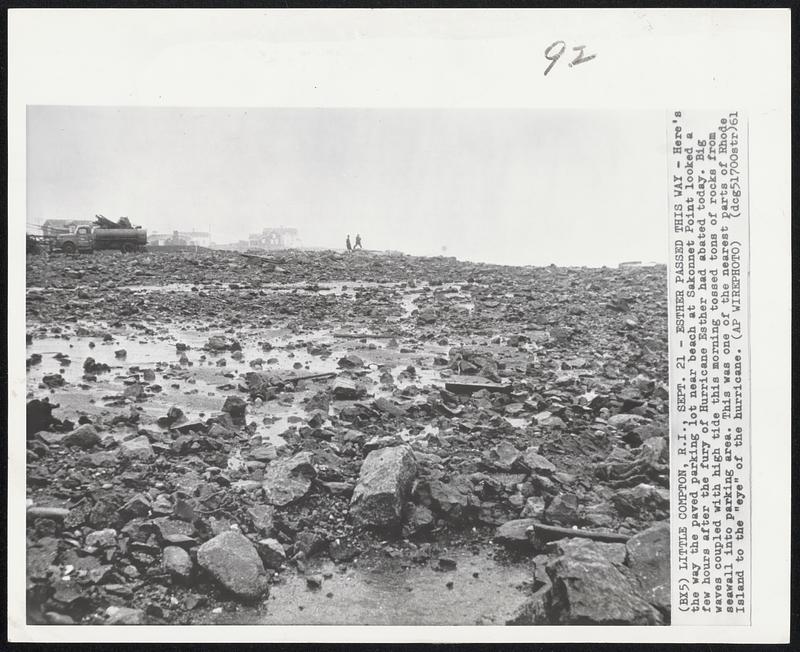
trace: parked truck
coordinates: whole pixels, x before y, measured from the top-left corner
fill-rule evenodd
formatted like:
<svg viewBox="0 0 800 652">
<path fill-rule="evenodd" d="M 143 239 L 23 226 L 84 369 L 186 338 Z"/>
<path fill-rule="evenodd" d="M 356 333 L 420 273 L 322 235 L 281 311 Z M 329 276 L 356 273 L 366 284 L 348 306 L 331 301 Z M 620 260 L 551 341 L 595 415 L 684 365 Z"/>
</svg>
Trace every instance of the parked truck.
<svg viewBox="0 0 800 652">
<path fill-rule="evenodd" d="M 78 226 L 72 233 L 56 235 L 53 244 L 53 249 L 59 249 L 65 253 L 88 252 L 105 249 L 116 249 L 126 252 L 131 252 L 141 248 L 147 244 L 147 231 L 140 228 L 105 228 L 93 226 Z"/>
</svg>

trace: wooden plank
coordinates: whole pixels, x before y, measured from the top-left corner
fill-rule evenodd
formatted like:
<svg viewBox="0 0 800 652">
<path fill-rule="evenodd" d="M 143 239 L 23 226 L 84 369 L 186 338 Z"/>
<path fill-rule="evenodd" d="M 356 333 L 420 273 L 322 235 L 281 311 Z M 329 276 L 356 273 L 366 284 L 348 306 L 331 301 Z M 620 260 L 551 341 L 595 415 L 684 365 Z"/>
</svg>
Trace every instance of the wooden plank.
<svg viewBox="0 0 800 652">
<path fill-rule="evenodd" d="M 500 392 L 509 393 L 512 387 L 511 384 L 501 384 L 495 383 L 485 378 L 476 376 L 454 376 L 445 382 L 445 387 L 447 390 L 457 394 L 470 394 L 485 389 L 491 392 Z"/>
<path fill-rule="evenodd" d="M 534 524 L 532 532 L 529 533 L 530 538 L 534 538 L 543 543 L 548 541 L 552 541 L 564 538 L 585 538 L 599 542 L 610 543 L 626 543 L 631 537 L 621 534 L 590 530 L 583 530 L 540 524 Z"/>
</svg>

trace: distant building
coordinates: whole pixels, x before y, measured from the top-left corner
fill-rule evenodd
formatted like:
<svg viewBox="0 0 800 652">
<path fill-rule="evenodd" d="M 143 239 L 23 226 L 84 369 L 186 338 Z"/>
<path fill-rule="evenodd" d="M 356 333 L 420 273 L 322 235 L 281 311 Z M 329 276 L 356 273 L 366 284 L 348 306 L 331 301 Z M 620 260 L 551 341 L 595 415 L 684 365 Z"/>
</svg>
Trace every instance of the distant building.
<svg viewBox="0 0 800 652">
<path fill-rule="evenodd" d="M 276 228 L 264 228 L 261 233 L 251 234 L 248 238 L 248 244 L 249 248 L 258 249 L 265 249 L 269 250 L 282 249 L 299 246 L 300 241 L 297 229 L 288 227 L 278 227 Z"/>
<path fill-rule="evenodd" d="M 56 235 L 68 233 L 72 233 L 78 226 L 90 225 L 94 224 L 94 220 L 68 219 L 47 219 L 42 225 L 42 229 L 43 235 Z"/>
<path fill-rule="evenodd" d="M 174 231 L 171 233 L 153 233 L 148 235 L 148 242 L 153 245 L 158 246 L 195 246 L 208 247 L 211 243 L 211 237 L 210 233 L 193 231 L 188 232 Z"/>
</svg>

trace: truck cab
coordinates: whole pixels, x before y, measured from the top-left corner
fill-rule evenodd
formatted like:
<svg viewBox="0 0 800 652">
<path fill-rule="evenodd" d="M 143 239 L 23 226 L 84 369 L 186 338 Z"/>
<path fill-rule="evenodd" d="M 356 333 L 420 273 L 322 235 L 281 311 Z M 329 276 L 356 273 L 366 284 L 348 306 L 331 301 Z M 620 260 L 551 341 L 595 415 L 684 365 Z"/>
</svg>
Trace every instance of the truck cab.
<svg viewBox="0 0 800 652">
<path fill-rule="evenodd" d="M 78 250 L 90 250 L 93 248 L 92 227 L 86 226 L 79 226 L 75 232 L 74 237 Z"/>
<path fill-rule="evenodd" d="M 91 226 L 78 226 L 73 232 L 66 234 L 61 234 L 56 237 L 56 247 L 67 253 L 75 253 L 79 251 L 92 251 L 94 247 L 93 235 Z"/>
</svg>

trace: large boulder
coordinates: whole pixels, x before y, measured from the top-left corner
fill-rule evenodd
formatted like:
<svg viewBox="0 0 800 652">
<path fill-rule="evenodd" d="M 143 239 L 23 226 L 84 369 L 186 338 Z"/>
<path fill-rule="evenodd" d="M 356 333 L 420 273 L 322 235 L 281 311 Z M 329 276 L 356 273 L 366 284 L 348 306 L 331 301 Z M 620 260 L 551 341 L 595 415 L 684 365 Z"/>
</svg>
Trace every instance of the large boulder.
<svg viewBox="0 0 800 652">
<path fill-rule="evenodd" d="M 89 424 L 83 424 L 63 437 L 61 441 L 64 445 L 71 446 L 76 446 L 83 449 L 89 449 L 100 442 L 100 437 L 93 425 Z"/>
<path fill-rule="evenodd" d="M 387 529 L 399 528 L 401 521 L 404 499 L 417 470 L 416 460 L 410 447 L 405 445 L 371 451 L 362 464 L 357 484 L 352 495 L 350 513 L 356 523 L 364 526 Z"/>
<path fill-rule="evenodd" d="M 547 564 L 546 571 L 552 583 L 552 589 L 547 599 L 546 607 L 548 624 L 577 625 L 648 625 L 663 624 L 662 614 L 640 595 L 637 583 L 626 575 L 621 564 L 613 561 L 619 559 L 619 544 L 605 544 L 586 539 L 573 539 L 559 545 L 560 555 Z"/>
<path fill-rule="evenodd" d="M 310 452 L 301 452 L 286 460 L 276 460 L 267 465 L 262 485 L 267 503 L 277 506 L 285 506 L 307 495 L 317 471 L 312 464 L 312 456 Z"/>
<path fill-rule="evenodd" d="M 244 535 L 229 529 L 203 544 L 197 551 L 197 563 L 226 589 L 238 597 L 247 600 L 259 599 L 267 590 L 267 575 L 260 557 L 255 547 Z"/>
<path fill-rule="evenodd" d="M 661 522 L 634 536 L 627 542 L 628 564 L 640 585 L 642 594 L 652 604 L 669 614 L 671 606 L 670 575 L 670 538 L 669 521 Z"/>
</svg>

